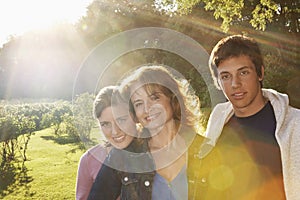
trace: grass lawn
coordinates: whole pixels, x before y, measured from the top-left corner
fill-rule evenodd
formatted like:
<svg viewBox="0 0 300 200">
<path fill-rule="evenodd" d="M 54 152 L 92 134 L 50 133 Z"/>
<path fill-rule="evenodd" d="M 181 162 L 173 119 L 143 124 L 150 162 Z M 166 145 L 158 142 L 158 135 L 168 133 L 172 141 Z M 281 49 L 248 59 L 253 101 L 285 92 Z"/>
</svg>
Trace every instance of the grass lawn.
<svg viewBox="0 0 300 200">
<path fill-rule="evenodd" d="M 85 150 L 80 150 L 79 146 L 67 137 L 55 137 L 51 128 L 36 132 L 31 138 L 28 145 L 27 155 L 28 159 L 25 163 L 26 170 L 22 174 L 17 176 L 19 178 L 5 190 L 0 195 L 0 199 L 8 200 L 40 199 L 58 200 L 65 199 L 75 199 L 75 187 L 77 168 L 79 159 Z"/>
<path fill-rule="evenodd" d="M 28 145 L 28 149 L 26 154 L 28 159 L 25 163 L 25 168 L 22 172 L 15 166 L 6 174 L 1 176 L 4 181 L 9 183 L 4 188 L 0 178 L 0 199 L 9 200 L 23 200 L 30 199 L 52 200 L 75 199 L 75 188 L 77 169 L 80 157 L 85 151 L 80 148 L 79 144 L 74 142 L 71 138 L 64 136 L 56 137 L 54 134 L 52 129 L 47 129 L 36 132 L 34 135 L 32 135 Z M 98 127 L 94 127 L 91 133 L 91 137 L 94 142 L 90 146 L 99 142 L 101 142 L 101 135 Z M 206 114 L 210 112 L 208 109 Z"/>
</svg>

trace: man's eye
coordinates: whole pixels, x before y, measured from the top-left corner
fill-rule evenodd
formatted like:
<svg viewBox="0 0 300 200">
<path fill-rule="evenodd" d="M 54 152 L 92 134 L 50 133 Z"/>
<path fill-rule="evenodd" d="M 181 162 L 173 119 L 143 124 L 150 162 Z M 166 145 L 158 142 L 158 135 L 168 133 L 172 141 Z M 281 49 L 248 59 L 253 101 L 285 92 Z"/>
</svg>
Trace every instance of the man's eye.
<svg viewBox="0 0 300 200">
<path fill-rule="evenodd" d="M 226 80 L 230 79 L 230 75 L 228 74 L 223 74 L 225 75 L 221 75 L 221 80 Z"/>
<path fill-rule="evenodd" d="M 244 76 L 245 75 L 249 74 L 249 71 L 245 70 L 246 71 L 241 71 L 240 74 Z"/>
</svg>

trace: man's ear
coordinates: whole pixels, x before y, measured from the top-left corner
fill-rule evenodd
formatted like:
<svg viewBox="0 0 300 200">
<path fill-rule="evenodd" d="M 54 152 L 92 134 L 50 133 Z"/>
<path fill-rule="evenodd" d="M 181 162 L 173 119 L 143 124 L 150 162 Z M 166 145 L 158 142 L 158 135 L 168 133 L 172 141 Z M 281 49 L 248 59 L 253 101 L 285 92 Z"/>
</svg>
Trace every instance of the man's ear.
<svg viewBox="0 0 300 200">
<path fill-rule="evenodd" d="M 264 66 L 262 66 L 261 69 L 261 76 L 259 77 L 259 81 L 263 81 L 264 77 Z"/>
</svg>

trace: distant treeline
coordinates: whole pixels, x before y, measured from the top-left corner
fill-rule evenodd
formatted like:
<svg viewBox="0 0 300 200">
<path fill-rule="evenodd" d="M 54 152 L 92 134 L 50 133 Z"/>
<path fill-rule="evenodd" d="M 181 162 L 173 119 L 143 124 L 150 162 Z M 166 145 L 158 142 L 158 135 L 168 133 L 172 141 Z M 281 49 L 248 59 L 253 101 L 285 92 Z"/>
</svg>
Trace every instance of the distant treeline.
<svg viewBox="0 0 300 200">
<path fill-rule="evenodd" d="M 92 106 L 93 96 L 86 93 L 77 97 L 73 103 L 68 101 L 57 101 L 49 103 L 37 103 L 13 104 L 2 102 L 0 105 L 0 165 L 3 166 L 7 163 L 12 162 L 19 161 L 23 162 L 27 160 L 26 152 L 28 143 L 32 134 L 42 129 L 48 128 L 52 128 L 53 132 L 56 136 L 63 135 L 67 135 L 78 142 L 89 142 L 91 129 L 94 126 L 95 122 L 92 116 Z"/>
</svg>

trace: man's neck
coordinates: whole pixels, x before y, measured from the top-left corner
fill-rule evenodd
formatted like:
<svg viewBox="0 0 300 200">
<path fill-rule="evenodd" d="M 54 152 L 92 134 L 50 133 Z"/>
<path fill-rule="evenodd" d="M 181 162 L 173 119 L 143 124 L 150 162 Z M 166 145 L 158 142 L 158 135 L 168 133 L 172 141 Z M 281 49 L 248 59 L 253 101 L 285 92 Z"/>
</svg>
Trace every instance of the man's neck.
<svg viewBox="0 0 300 200">
<path fill-rule="evenodd" d="M 260 111 L 266 104 L 268 101 L 269 100 L 262 95 L 262 91 L 259 93 L 258 93 L 256 98 L 246 106 L 244 107 L 237 107 L 233 106 L 234 112 L 234 114 L 238 117 L 248 117 L 253 115 Z"/>
</svg>

